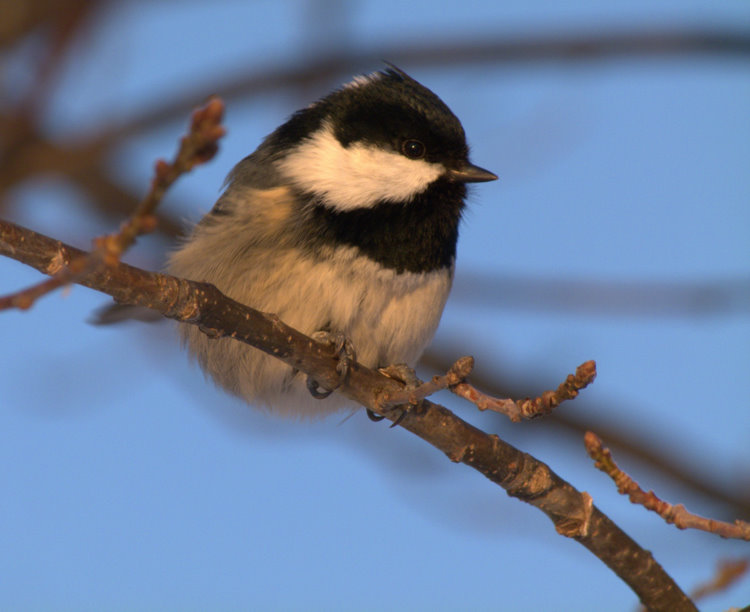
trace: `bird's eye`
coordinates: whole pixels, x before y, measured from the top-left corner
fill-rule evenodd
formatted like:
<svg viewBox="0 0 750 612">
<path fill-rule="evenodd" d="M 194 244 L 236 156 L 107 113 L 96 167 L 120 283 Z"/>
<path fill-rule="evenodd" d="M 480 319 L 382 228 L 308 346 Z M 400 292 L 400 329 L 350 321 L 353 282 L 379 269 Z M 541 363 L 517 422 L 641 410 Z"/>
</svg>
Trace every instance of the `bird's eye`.
<svg viewBox="0 0 750 612">
<path fill-rule="evenodd" d="M 417 140 L 411 139 L 403 141 L 401 149 L 403 154 L 407 157 L 411 159 L 418 159 L 423 157 L 425 153 L 425 145 L 421 142 Z"/>
</svg>

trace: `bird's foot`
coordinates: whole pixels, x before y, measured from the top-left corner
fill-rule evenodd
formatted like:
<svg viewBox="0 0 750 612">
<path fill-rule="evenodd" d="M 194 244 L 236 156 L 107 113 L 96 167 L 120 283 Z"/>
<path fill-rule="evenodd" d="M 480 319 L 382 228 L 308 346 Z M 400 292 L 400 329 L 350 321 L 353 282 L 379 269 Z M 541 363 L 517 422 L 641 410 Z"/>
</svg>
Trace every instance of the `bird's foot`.
<svg viewBox="0 0 750 612">
<path fill-rule="evenodd" d="M 324 399 L 327 397 L 346 380 L 351 364 L 356 361 L 356 355 L 354 347 L 351 341 L 341 331 L 328 331 L 323 330 L 312 333 L 311 337 L 318 342 L 332 345 L 335 349 L 338 355 L 338 363 L 336 368 L 339 379 L 337 383 L 333 389 L 325 388 L 312 378 L 308 376 L 306 381 L 307 389 L 314 398 L 319 399 Z"/>
<path fill-rule="evenodd" d="M 379 368 L 379 372 L 388 377 L 404 384 L 406 390 L 416 389 L 424 383 L 416 375 L 415 370 L 404 363 L 393 364 L 384 368 Z M 403 405 L 393 409 L 401 411 L 401 414 L 392 422 L 391 427 L 394 427 L 400 423 L 406 415 L 409 409 L 409 405 Z M 376 414 L 369 409 L 366 409 L 367 417 L 376 422 L 383 420 L 384 416 Z"/>
</svg>

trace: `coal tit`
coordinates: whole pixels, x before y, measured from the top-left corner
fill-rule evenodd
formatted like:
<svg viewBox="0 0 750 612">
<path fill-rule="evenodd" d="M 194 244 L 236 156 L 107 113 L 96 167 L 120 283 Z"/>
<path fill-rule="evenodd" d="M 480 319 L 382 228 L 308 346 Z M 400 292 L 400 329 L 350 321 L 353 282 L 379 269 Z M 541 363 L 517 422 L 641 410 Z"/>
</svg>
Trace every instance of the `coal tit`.
<svg viewBox="0 0 750 612">
<path fill-rule="evenodd" d="M 342 333 L 354 346 L 358 361 L 371 368 L 416 361 L 434 335 L 451 287 L 459 225 L 468 183 L 495 180 L 497 176 L 470 163 L 464 131 L 458 119 L 435 94 L 392 65 L 388 69 L 359 77 L 295 114 L 231 171 L 223 195 L 169 259 L 168 272 L 188 279 L 211 282 L 233 299 L 276 316 L 308 336 L 320 331 Z M 231 339 L 211 339 L 192 325 L 181 324 L 180 335 L 205 372 L 221 387 L 253 404 L 268 407 L 279 414 L 314 417 L 353 405 L 337 393 L 319 401 L 311 396 L 302 373 L 256 349 Z"/>
</svg>

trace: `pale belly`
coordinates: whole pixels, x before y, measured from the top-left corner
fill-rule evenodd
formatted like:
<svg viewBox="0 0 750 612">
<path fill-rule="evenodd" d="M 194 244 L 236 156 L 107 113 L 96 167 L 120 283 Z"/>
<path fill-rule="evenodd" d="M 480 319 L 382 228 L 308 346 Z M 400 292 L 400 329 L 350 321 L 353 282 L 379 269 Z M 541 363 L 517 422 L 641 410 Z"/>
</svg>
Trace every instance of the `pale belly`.
<svg viewBox="0 0 750 612">
<path fill-rule="evenodd" d="M 198 280 L 212 282 L 234 299 L 265 312 L 275 313 L 286 323 L 308 335 L 321 329 L 341 331 L 353 342 L 358 361 L 371 368 L 397 363 L 414 364 L 432 338 L 437 327 L 451 286 L 452 270 L 417 274 L 411 273 L 397 274 L 371 261 L 355 257 L 354 249 L 338 249 L 331 259 L 314 261 L 292 250 L 283 253 L 255 252 L 240 265 L 229 266 L 233 272 L 229 278 L 219 278 L 212 266 L 191 265 L 190 271 L 180 264 L 179 257 L 173 257 L 170 272 Z M 322 401 L 312 398 L 306 388 L 304 375 L 294 373 L 291 367 L 251 347 L 231 339 L 211 340 L 193 326 L 182 325 L 181 334 L 192 354 L 217 384 L 252 404 L 266 407 L 275 413 L 292 416 L 315 417 L 353 406 L 341 396 L 334 394 Z"/>
</svg>

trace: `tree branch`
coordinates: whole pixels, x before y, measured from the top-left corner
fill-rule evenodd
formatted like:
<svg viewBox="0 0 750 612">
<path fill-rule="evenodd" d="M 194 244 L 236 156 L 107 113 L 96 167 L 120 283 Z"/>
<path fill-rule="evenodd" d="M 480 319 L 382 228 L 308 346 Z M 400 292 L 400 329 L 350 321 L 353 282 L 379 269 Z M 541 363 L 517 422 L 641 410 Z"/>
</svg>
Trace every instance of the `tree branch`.
<svg viewBox="0 0 750 612">
<path fill-rule="evenodd" d="M 53 276 L 48 280 L 11 295 L 0 297 L 0 310 L 14 307 L 22 309 L 30 308 L 36 299 L 66 284 L 75 282 L 104 266 L 112 266 L 117 263 L 122 255 L 135 241 L 139 235 L 152 231 L 157 223 L 153 213 L 166 192 L 180 176 L 192 170 L 195 166 L 211 159 L 218 150 L 218 141 L 225 133 L 221 123 L 224 110 L 223 102 L 217 98 L 212 98 L 201 108 L 194 111 L 188 134 L 182 138 L 175 159 L 170 163 L 159 159 L 155 165 L 155 173 L 149 190 L 134 212 L 122 225 L 120 231 L 94 239 L 95 250 L 70 260 L 51 259 L 43 273 Z"/>
<path fill-rule="evenodd" d="M 555 391 L 546 391 L 540 396 L 533 399 L 528 398 L 519 400 L 492 397 L 480 391 L 473 386 L 465 382 L 460 382 L 450 387 L 455 394 L 475 404 L 481 411 L 490 410 L 506 415 L 513 422 L 519 422 L 524 419 L 530 419 L 549 414 L 564 401 L 574 399 L 582 389 L 591 384 L 596 376 L 596 366 L 594 361 L 587 361 L 577 367 L 575 375 L 571 374 L 558 387 Z"/>
<path fill-rule="evenodd" d="M 649 610 L 692 611 L 697 609 L 648 551 L 644 550 L 597 508 L 588 494 L 580 492 L 558 476 L 544 463 L 464 421 L 445 408 L 425 400 L 405 412 L 381 409 L 379 400 L 385 394 L 399 392 L 403 386 L 378 372 L 354 362 L 345 383 L 338 389 L 345 396 L 392 420 L 400 418 L 400 425 L 444 452 L 451 461 L 465 463 L 505 489 L 508 494 L 540 509 L 551 519 L 558 533 L 576 540 L 597 556 L 630 586 Z M 149 307 L 172 319 L 196 325 L 211 337 L 232 337 L 273 355 L 325 385 L 333 387 L 338 381 L 337 360 L 330 346 L 318 343 L 283 323 L 276 316 L 262 313 L 228 298 L 211 285 L 145 271 L 117 261 L 111 266 L 94 270 L 77 279 L 78 283 L 111 295 L 119 302 Z M 0 221 L 0 253 L 44 272 L 82 256 L 87 253 L 6 221 Z"/>
<path fill-rule="evenodd" d="M 587 452 L 595 462 L 595 466 L 612 478 L 621 494 L 627 495 L 632 503 L 639 504 L 661 516 L 664 520 L 680 529 L 692 528 L 716 534 L 724 538 L 730 538 L 741 539 L 750 541 L 750 523 L 738 520 L 733 524 L 706 518 L 691 513 L 681 504 L 672 505 L 656 496 L 653 491 L 646 492 L 626 473 L 617 466 L 609 450 L 603 446 L 602 440 L 591 431 L 585 433 L 584 439 Z"/>
<path fill-rule="evenodd" d="M 540 425 L 547 430 L 554 428 L 553 434 L 558 437 L 565 435 L 579 448 L 581 438 L 589 429 L 600 432 L 609 445 L 647 464 L 653 469 L 714 502 L 718 501 L 726 505 L 731 516 L 750 514 L 750 498 L 743 494 L 747 488 L 745 479 L 731 490 L 725 490 L 712 478 L 704 477 L 688 469 L 687 458 L 675 458 L 663 449 L 647 443 L 644 433 L 613 425 L 597 415 L 601 415 L 601 410 L 583 417 L 577 411 L 557 411 L 548 416 Z M 474 371 L 472 375 L 473 384 L 495 396 L 516 397 L 530 393 L 529 383 L 521 383 L 517 380 L 503 380 L 499 377 L 483 375 Z M 449 346 L 438 349 L 434 346 L 421 358 L 421 364 L 437 371 L 444 371 L 451 362 Z M 613 405 L 617 400 L 605 400 L 613 413 L 629 414 L 628 405 Z"/>
<path fill-rule="evenodd" d="M 470 355 L 460 358 L 451 365 L 446 374 L 433 376 L 431 380 L 420 384 L 415 388 L 404 388 L 399 391 L 384 393 L 380 400 L 381 409 L 387 410 L 402 404 L 416 405 L 425 398 L 441 390 L 447 389 L 464 381 L 474 367 L 474 359 Z"/>
</svg>

